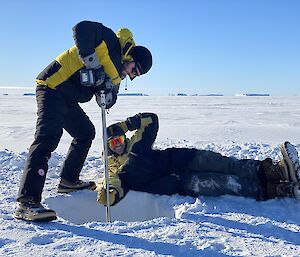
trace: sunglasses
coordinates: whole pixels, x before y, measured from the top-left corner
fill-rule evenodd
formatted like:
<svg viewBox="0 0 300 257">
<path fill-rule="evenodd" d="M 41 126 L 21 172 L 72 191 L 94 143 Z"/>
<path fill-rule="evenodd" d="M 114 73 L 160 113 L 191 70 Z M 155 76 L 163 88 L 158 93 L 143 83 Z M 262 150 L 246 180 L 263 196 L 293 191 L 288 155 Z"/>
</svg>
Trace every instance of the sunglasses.
<svg viewBox="0 0 300 257">
<path fill-rule="evenodd" d="M 118 135 L 120 136 L 116 136 L 108 140 L 109 147 L 112 148 L 118 144 L 116 143 L 123 144 L 124 144 L 125 140 L 125 135 Z"/>
<path fill-rule="evenodd" d="M 134 76 L 138 76 L 138 75 L 142 73 L 139 71 L 141 71 L 140 67 L 137 66 L 141 66 L 137 63 L 134 64 L 136 65 L 132 68 L 132 72 L 131 72 Z"/>
</svg>

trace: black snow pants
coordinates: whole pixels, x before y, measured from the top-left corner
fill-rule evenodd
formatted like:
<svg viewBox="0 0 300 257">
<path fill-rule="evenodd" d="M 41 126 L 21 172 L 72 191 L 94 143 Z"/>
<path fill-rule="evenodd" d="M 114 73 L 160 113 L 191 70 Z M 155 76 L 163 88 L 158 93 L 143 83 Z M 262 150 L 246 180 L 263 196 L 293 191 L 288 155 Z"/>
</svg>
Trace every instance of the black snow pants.
<svg viewBox="0 0 300 257">
<path fill-rule="evenodd" d="M 48 161 L 52 153 L 57 147 L 64 129 L 70 134 L 73 138 L 61 171 L 61 177 L 71 182 L 77 181 L 89 149 L 95 136 L 95 130 L 94 126 L 88 117 L 79 105 L 76 96 L 75 90 L 72 91 L 73 84 L 67 82 L 64 86 L 64 90 L 69 90 L 67 95 L 64 91 L 59 90 L 55 90 L 42 86 L 38 86 L 36 91 L 37 109 L 37 122 L 36 126 L 35 139 L 30 148 L 20 184 L 17 200 L 21 202 L 31 200 L 40 202 L 48 168 Z M 93 93 L 88 91 L 85 96 L 88 100 L 92 99 Z M 78 97 L 84 97 L 78 91 Z M 70 101 L 73 97 L 74 101 Z"/>
<path fill-rule="evenodd" d="M 257 199 L 261 199 L 260 161 L 248 159 L 241 160 L 231 157 L 226 157 L 211 151 L 183 148 L 171 148 L 163 150 L 152 150 L 151 153 L 138 155 L 130 156 L 129 161 L 125 166 L 125 173 L 120 174 L 122 185 L 125 189 L 130 190 L 142 191 L 156 194 L 167 195 L 178 194 L 183 195 L 187 195 L 195 197 L 200 196 L 218 196 L 226 194 L 248 197 Z"/>
</svg>

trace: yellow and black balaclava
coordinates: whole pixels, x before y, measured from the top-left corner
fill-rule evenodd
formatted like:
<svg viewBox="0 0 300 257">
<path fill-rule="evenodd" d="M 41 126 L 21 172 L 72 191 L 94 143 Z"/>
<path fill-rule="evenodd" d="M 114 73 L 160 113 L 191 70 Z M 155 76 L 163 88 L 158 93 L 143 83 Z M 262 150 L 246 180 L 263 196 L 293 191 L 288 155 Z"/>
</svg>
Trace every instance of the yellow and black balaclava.
<svg viewBox="0 0 300 257">
<path fill-rule="evenodd" d="M 122 53 L 122 60 L 123 62 L 127 61 L 129 62 L 133 61 L 133 59 L 131 55 L 129 54 L 132 49 L 136 46 L 134 41 L 133 39 L 133 35 L 129 29 L 125 28 L 122 28 L 118 30 L 116 34 L 118 39 L 119 39 L 120 44 Z"/>
</svg>

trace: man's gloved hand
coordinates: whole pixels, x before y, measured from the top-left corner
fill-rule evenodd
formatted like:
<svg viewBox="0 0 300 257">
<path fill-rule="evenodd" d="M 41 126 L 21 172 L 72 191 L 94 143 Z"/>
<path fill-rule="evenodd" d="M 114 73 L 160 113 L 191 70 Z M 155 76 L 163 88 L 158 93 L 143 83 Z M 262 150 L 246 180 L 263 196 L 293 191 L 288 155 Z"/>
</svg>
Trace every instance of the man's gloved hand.
<svg viewBox="0 0 300 257">
<path fill-rule="evenodd" d="M 102 90 L 104 91 L 105 95 L 106 109 L 110 109 L 116 102 L 117 100 L 117 96 L 119 89 L 119 85 L 114 85 L 109 77 L 107 77 L 104 83 L 100 86 L 95 88 L 96 90 L 95 94 L 96 96 L 96 101 L 100 108 L 101 106 L 101 99 L 100 95 Z"/>
<path fill-rule="evenodd" d="M 104 71 L 103 67 L 101 66 L 100 68 L 95 70 L 89 69 L 84 69 L 80 70 L 80 81 L 81 85 L 88 87 L 101 87 L 103 83 L 104 83 L 106 78 L 106 74 Z"/>
<path fill-rule="evenodd" d="M 95 70 L 100 68 L 101 66 L 101 65 L 95 52 L 93 52 L 93 53 L 85 57 L 81 57 L 82 61 L 86 68 L 87 69 L 91 69 Z"/>
<path fill-rule="evenodd" d="M 99 192 L 98 190 L 98 195 L 97 200 L 99 204 L 103 204 L 105 207 L 107 204 L 107 198 L 106 189 L 102 187 L 100 190 Z M 110 190 L 109 188 L 109 203 L 110 205 L 114 205 L 118 193 L 117 192 L 115 189 L 111 188 Z"/>
<path fill-rule="evenodd" d="M 95 52 L 90 55 L 85 57 L 81 57 L 82 61 L 86 68 L 82 69 L 80 72 L 80 76 L 81 84 L 84 86 L 92 86 L 96 87 L 101 86 L 104 82 L 106 77 L 106 73 L 101 65 Z"/>
<path fill-rule="evenodd" d="M 127 118 L 125 122 L 129 131 L 132 131 L 140 128 L 141 126 L 141 122 L 142 114 L 140 113 L 137 114 L 131 117 Z"/>
<path fill-rule="evenodd" d="M 107 76 L 105 72 L 103 67 L 101 66 L 100 68 L 93 70 L 94 74 L 95 81 L 95 85 L 93 86 L 98 87 L 99 87 L 104 83 Z"/>
</svg>

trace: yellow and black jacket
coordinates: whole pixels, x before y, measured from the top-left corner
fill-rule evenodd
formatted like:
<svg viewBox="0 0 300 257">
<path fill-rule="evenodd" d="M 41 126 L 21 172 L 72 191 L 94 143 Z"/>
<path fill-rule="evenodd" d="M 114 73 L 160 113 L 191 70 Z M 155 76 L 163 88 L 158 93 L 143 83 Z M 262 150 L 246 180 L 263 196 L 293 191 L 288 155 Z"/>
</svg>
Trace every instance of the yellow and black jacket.
<svg viewBox="0 0 300 257">
<path fill-rule="evenodd" d="M 88 21 L 83 21 L 74 26 L 73 30 L 74 34 L 75 45 L 66 51 L 62 53 L 38 75 L 36 81 L 38 85 L 43 85 L 53 89 L 60 85 L 67 80 L 71 80 L 75 83 L 79 83 L 79 70 L 83 68 L 84 65 L 80 57 L 85 57 L 95 52 L 106 73 L 112 80 L 115 85 L 118 85 L 121 81 L 122 64 L 125 60 L 130 61 L 132 60 L 129 54 L 130 51 L 135 45 L 132 34 L 128 29 L 120 29 L 116 34 L 110 29 L 100 23 Z"/>
<path fill-rule="evenodd" d="M 109 187 L 115 189 L 118 194 L 113 205 L 120 201 L 126 194 L 129 190 L 122 182 L 122 173 L 126 173 L 124 167 L 132 157 L 136 157 L 142 155 L 146 155 L 152 152 L 152 145 L 156 137 L 158 129 L 158 118 L 156 114 L 150 113 L 141 113 L 127 119 L 126 121 L 117 123 L 110 126 L 117 126 L 123 130 L 125 135 L 129 131 L 134 131 L 134 134 L 130 138 L 126 138 L 126 147 L 124 153 L 121 155 L 117 155 L 110 151 L 109 152 L 108 160 L 109 182 Z M 140 175 L 145 175 L 142 170 L 135 170 L 135 172 L 140 172 Z M 101 186 L 105 188 L 105 177 Z M 137 175 L 132 177 L 138 177 Z"/>
</svg>

